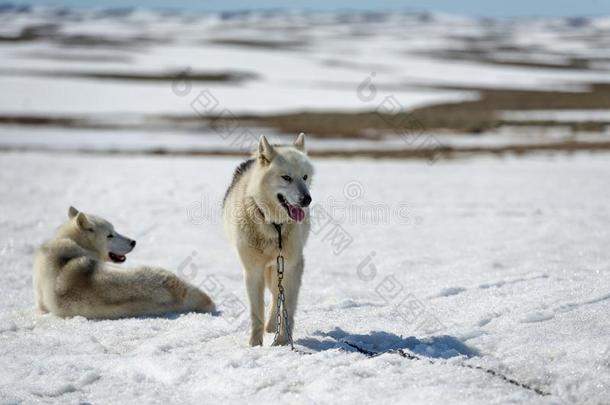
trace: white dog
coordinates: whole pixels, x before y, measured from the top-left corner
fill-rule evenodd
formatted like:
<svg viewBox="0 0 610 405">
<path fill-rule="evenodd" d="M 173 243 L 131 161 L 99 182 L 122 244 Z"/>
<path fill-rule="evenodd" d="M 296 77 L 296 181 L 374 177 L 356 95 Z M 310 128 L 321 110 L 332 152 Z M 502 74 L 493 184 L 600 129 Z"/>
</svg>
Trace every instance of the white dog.
<svg viewBox="0 0 610 405">
<path fill-rule="evenodd" d="M 37 308 L 43 312 L 50 312 L 60 317 L 81 316 L 89 318 L 115 318 L 189 311 L 206 312 L 214 311 L 215 307 L 211 299 L 204 293 L 195 287 L 181 280 L 172 273 L 158 268 L 142 267 L 134 269 L 124 269 L 107 262 L 121 263 L 126 260 L 126 256 L 134 247 L 136 242 L 117 233 L 112 225 L 104 219 L 80 212 L 71 206 L 69 212 L 69 221 L 60 227 L 55 237 L 43 245 L 36 254 L 34 265 L 34 287 Z"/>
<path fill-rule="evenodd" d="M 264 136 L 260 138 L 258 150 L 252 158 L 242 163 L 235 171 L 232 182 L 225 195 L 223 212 L 225 230 L 231 242 L 236 248 L 242 264 L 250 307 L 251 323 L 250 346 L 262 345 L 264 326 L 264 286 L 270 289 L 273 298 L 269 308 L 266 332 L 275 332 L 277 311 L 276 303 L 278 294 L 276 267 L 276 258 L 278 254 L 278 233 L 275 224 L 281 226 L 285 272 L 283 282 L 291 336 L 304 264 L 303 251 L 309 232 L 309 206 L 311 199 L 309 188 L 312 178 L 313 168 L 305 152 L 304 143 L 304 134 L 300 134 L 292 146 L 271 146 Z M 286 344 L 288 339 L 283 328 L 277 343 Z"/>
</svg>

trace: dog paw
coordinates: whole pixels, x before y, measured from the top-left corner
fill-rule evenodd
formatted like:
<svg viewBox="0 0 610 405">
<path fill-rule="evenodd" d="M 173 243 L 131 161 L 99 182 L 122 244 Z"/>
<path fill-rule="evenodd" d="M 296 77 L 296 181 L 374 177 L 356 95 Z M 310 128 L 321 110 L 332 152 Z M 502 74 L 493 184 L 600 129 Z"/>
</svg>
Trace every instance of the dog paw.
<svg viewBox="0 0 610 405">
<path fill-rule="evenodd" d="M 249 341 L 249 345 L 252 347 L 257 346 L 262 346 L 263 342 L 263 337 L 261 336 L 251 336 Z"/>
<path fill-rule="evenodd" d="M 276 323 L 275 319 L 274 321 L 269 320 L 267 323 L 265 330 L 268 333 L 274 333 L 276 330 Z"/>
<path fill-rule="evenodd" d="M 281 335 L 280 335 L 277 340 L 278 341 L 273 342 L 272 346 L 284 346 L 288 344 L 288 340 L 285 336 Z"/>
</svg>

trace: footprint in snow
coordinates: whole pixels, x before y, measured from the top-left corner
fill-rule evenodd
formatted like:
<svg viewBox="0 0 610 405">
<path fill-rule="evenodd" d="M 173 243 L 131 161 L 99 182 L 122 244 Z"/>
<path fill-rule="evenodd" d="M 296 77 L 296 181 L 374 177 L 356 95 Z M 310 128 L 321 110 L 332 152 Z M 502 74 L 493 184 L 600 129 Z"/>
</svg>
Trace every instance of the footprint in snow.
<svg viewBox="0 0 610 405">
<path fill-rule="evenodd" d="M 457 295 L 467 290 L 465 289 L 467 288 L 459 287 L 449 287 L 441 290 L 439 293 L 432 296 L 429 298 L 437 298 L 453 296 Z"/>
<path fill-rule="evenodd" d="M 553 313 L 544 311 L 539 311 L 541 312 L 535 312 L 530 314 L 526 316 L 519 321 L 522 323 L 530 323 L 543 322 L 554 318 L 555 315 Z"/>
</svg>

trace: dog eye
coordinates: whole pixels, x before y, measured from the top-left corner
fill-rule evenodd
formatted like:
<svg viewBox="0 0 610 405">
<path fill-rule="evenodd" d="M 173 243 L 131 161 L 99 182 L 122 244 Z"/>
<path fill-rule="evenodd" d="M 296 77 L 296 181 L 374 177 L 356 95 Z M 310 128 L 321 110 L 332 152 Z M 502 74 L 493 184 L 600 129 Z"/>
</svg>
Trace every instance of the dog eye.
<svg viewBox="0 0 610 405">
<path fill-rule="evenodd" d="M 308 177 L 308 175 L 304 175 L 303 178 L 304 181 L 306 181 Z"/>
<path fill-rule="evenodd" d="M 114 236 L 111 234 L 107 236 L 108 239 L 112 239 Z"/>
<path fill-rule="evenodd" d="M 286 175 L 285 175 L 281 177 L 283 178 L 281 179 L 283 179 L 288 182 L 292 182 L 292 178 L 290 176 Z"/>
<path fill-rule="evenodd" d="M 89 232 L 94 233 L 94 229 L 92 228 L 86 230 Z"/>
</svg>

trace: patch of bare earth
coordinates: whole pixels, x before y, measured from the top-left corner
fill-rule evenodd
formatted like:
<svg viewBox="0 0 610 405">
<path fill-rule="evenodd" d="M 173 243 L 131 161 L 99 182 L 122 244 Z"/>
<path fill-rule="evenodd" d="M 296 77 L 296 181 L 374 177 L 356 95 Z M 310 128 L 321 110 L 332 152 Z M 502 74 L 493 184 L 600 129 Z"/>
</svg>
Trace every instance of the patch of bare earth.
<svg viewBox="0 0 610 405">
<path fill-rule="evenodd" d="M 148 123 L 129 125 L 132 129 L 140 126 L 144 129 L 149 129 L 150 122 L 169 128 L 193 130 L 197 128 L 209 128 L 219 131 L 237 127 L 262 128 L 282 134 L 295 134 L 302 131 L 311 136 L 320 138 L 381 139 L 394 136 L 426 136 L 426 132 L 470 134 L 474 135 L 491 131 L 506 126 L 527 126 L 534 136 L 537 128 L 568 127 L 575 131 L 600 132 L 610 126 L 610 121 L 519 121 L 502 118 L 502 111 L 553 110 L 610 110 L 610 84 L 591 84 L 588 90 L 580 92 L 565 91 L 468 88 L 451 88 L 478 92 L 480 96 L 477 100 L 432 105 L 393 115 L 384 114 L 377 111 L 363 112 L 303 112 L 268 115 L 205 116 L 191 115 L 185 116 L 167 115 L 150 117 Z M 593 151 L 610 150 L 610 141 L 583 141 L 575 138 L 556 141 L 517 143 L 505 145 L 453 146 L 434 143 L 425 147 L 385 148 L 359 148 L 351 150 L 316 150 L 311 152 L 312 156 L 325 157 L 418 158 L 451 157 L 461 155 L 490 153 L 494 154 L 557 151 L 569 152 L 586 150 Z M 0 116 L 0 124 L 89 128 L 122 128 L 119 122 L 106 123 L 83 117 Z M 142 153 L 202 155 L 240 155 L 240 151 L 222 150 L 196 150 L 177 152 L 161 149 Z"/>
<path fill-rule="evenodd" d="M 301 131 L 320 137 L 361 138 L 378 138 L 386 135 L 437 130 L 460 133 L 470 133 L 477 134 L 507 125 L 521 125 L 546 127 L 553 126 L 568 126 L 576 130 L 601 130 L 610 123 L 589 121 L 581 122 L 529 121 L 512 121 L 501 118 L 500 112 L 511 110 L 591 110 L 610 109 L 610 84 L 591 84 L 589 91 L 583 92 L 532 90 L 493 89 L 473 88 L 451 88 L 459 90 L 476 91 L 481 95 L 477 100 L 432 105 L 393 115 L 383 114 L 377 111 L 352 113 L 338 112 L 304 112 L 263 116 L 252 116 L 244 115 L 231 118 L 245 125 L 273 128 L 282 133 L 297 133 Z M 197 117 L 173 117 L 177 120 L 200 119 Z M 217 124 L 227 124 L 218 119 Z"/>
</svg>

